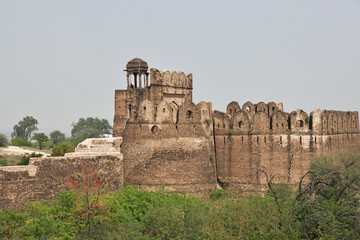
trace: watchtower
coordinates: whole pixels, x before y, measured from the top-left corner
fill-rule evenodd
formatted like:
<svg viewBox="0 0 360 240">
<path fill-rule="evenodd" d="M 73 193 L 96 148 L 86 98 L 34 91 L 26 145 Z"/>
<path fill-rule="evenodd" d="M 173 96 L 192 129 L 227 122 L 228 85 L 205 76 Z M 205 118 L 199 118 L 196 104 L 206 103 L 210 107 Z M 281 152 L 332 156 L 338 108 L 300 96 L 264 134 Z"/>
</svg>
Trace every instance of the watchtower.
<svg viewBox="0 0 360 240">
<path fill-rule="evenodd" d="M 135 58 L 133 59 L 127 63 L 125 72 L 126 71 L 127 72 L 126 77 L 127 75 L 127 88 L 142 88 L 143 84 L 145 88 L 149 86 L 148 75 L 149 77 L 148 68 L 148 63 L 143 60 L 139 58 Z"/>
<path fill-rule="evenodd" d="M 127 63 L 126 68 L 127 90 L 115 90 L 115 108 L 113 132 L 113 137 L 121 137 L 124 130 L 128 119 L 133 118 L 136 122 L 138 114 L 137 114 L 141 101 L 148 100 L 153 104 L 155 109 L 163 100 L 170 104 L 175 109 L 173 110 L 175 117 L 178 109 L 183 103 L 192 101 L 192 74 L 186 74 L 182 72 L 170 71 L 166 70 L 160 71 L 154 68 L 149 69 L 147 62 L 139 58 L 134 58 Z"/>
</svg>

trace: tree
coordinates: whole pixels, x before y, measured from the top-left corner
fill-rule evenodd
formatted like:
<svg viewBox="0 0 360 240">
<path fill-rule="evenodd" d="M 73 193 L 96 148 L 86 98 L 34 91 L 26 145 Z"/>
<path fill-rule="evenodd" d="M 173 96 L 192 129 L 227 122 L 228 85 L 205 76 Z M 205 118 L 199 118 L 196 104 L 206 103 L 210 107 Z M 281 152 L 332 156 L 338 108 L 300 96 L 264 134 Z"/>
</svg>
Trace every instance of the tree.
<svg viewBox="0 0 360 240">
<path fill-rule="evenodd" d="M 31 134 L 35 131 L 38 130 L 37 125 L 38 125 L 38 121 L 31 116 L 27 116 L 22 119 L 24 120 L 19 121 L 18 124 L 14 125 L 12 135 L 11 133 L 12 138 L 17 137 L 21 137 L 25 138 L 29 140 L 31 138 Z"/>
<path fill-rule="evenodd" d="M 93 228 L 94 222 L 95 217 L 100 217 L 104 220 L 108 219 L 107 215 L 109 212 L 109 206 L 105 203 L 103 201 L 101 197 L 106 195 L 106 192 L 109 191 L 108 180 L 105 175 L 100 173 L 99 169 L 97 164 L 92 162 L 82 161 L 82 169 L 73 174 L 69 177 L 65 183 L 65 186 L 70 190 L 75 191 L 76 195 L 75 207 L 72 212 L 76 219 L 77 223 L 85 223 L 89 226 L 88 230 L 89 238 L 92 239 Z"/>
<path fill-rule="evenodd" d="M 0 134 L 0 147 L 4 147 L 8 144 L 8 140 L 6 136 L 4 134 Z"/>
<path fill-rule="evenodd" d="M 59 131 L 60 130 L 54 130 L 56 131 L 52 131 L 50 134 L 50 138 L 53 142 L 55 145 L 60 143 L 64 141 L 65 139 L 65 134 Z"/>
<path fill-rule="evenodd" d="M 105 134 L 111 134 L 112 128 L 108 121 L 105 119 L 101 119 L 89 117 L 87 118 L 80 118 L 78 122 L 72 124 L 73 127 L 71 132 L 72 136 L 76 141 L 78 143 L 82 141 L 87 138 L 97 138 L 101 137 Z"/>
<path fill-rule="evenodd" d="M 33 137 L 31 138 L 34 140 L 38 141 L 39 143 L 40 149 L 42 149 L 42 143 L 47 141 L 50 139 L 43 133 L 35 133 Z"/>
<path fill-rule="evenodd" d="M 281 218 L 280 227 L 288 226 L 287 233 L 291 229 L 296 230 L 297 225 L 304 239 L 360 239 L 360 221 L 359 217 L 360 213 L 360 153 L 354 153 L 344 152 L 333 155 L 324 156 L 319 156 L 311 160 L 310 169 L 300 180 L 297 193 L 290 191 L 289 186 L 283 185 L 277 185 L 272 182 L 275 176 L 269 177 L 265 170 L 259 170 L 258 173 L 264 173 L 266 177 L 269 192 L 276 204 Z"/>
</svg>

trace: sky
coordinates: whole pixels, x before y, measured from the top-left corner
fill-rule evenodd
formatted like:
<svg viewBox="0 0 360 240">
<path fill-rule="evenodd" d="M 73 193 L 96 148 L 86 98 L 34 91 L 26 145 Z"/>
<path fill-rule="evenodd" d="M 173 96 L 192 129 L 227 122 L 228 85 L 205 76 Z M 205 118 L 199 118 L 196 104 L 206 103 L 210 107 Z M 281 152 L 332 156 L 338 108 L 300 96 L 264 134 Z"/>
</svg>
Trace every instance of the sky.
<svg viewBox="0 0 360 240">
<path fill-rule="evenodd" d="M 0 132 L 9 136 L 14 125 L 25 116 L 32 116 L 39 121 L 39 132 L 47 133 L 58 129 L 70 136 L 71 124 L 83 117 L 107 118 L 112 125 L 114 110 L 114 90 L 126 88 L 126 75 L 124 71 L 127 62 L 136 57 L 142 58 L 151 67 L 193 73 L 193 102 L 205 101 L 212 102 L 214 110 L 225 111 L 226 105 L 235 100 L 241 105 L 248 101 L 254 102 L 283 102 L 285 111 L 290 112 L 296 109 L 301 109 L 308 113 L 316 109 L 360 111 L 360 0 L 254 0 L 220 1 L 204 0 L 160 1 L 60 0 L 0 0 Z"/>
</svg>

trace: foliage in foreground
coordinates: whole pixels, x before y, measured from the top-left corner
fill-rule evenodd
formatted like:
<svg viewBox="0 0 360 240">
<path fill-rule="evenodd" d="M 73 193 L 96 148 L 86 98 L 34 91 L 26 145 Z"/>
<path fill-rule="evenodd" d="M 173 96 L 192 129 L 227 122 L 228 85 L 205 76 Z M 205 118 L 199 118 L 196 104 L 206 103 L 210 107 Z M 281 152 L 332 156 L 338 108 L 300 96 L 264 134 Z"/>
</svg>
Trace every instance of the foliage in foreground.
<svg viewBox="0 0 360 240">
<path fill-rule="evenodd" d="M 82 190 L 88 181 L 86 176 L 90 176 L 93 181 L 92 186 L 102 188 L 101 184 L 97 185 L 97 181 L 102 182 L 97 174 L 77 172 L 68 184 L 75 186 L 80 183 L 85 183 L 79 187 L 72 187 L 71 190 L 60 192 L 52 204 L 34 203 L 28 206 L 23 213 L 13 210 L 0 211 L 0 238 L 25 239 L 88 239 L 89 221 L 88 215 L 91 217 L 92 239 L 359 239 L 359 174 L 360 154 L 346 154 L 333 157 L 319 157 L 312 162 L 311 169 L 301 182 L 297 191 L 292 191 L 286 184 L 274 184 L 269 180 L 269 192 L 264 196 L 250 196 L 244 197 L 232 196 L 228 192 L 221 190 L 214 191 L 208 199 L 202 199 L 178 193 L 168 193 L 161 190 L 153 192 L 142 191 L 131 185 L 114 193 L 89 195 L 96 201 L 86 201 L 87 192 Z"/>
</svg>

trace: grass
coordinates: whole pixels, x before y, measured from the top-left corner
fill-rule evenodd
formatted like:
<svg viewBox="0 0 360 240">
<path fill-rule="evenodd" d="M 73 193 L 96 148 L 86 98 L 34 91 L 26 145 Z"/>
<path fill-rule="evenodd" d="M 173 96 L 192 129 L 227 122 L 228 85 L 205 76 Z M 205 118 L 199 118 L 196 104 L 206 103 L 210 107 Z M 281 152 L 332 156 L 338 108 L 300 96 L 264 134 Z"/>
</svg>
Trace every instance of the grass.
<svg viewBox="0 0 360 240">
<path fill-rule="evenodd" d="M 24 154 L 10 154 L 6 152 L 0 151 L 0 157 L 2 158 L 6 158 L 7 160 L 8 166 L 13 166 L 17 165 L 17 164 L 21 159 Z M 36 152 L 40 152 L 46 156 L 51 154 L 51 150 L 44 149 L 40 150 L 35 148 L 27 147 L 21 146 L 23 147 L 19 147 L 22 149 Z"/>
</svg>

